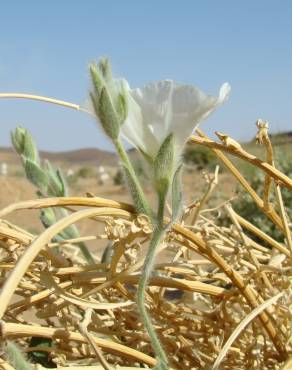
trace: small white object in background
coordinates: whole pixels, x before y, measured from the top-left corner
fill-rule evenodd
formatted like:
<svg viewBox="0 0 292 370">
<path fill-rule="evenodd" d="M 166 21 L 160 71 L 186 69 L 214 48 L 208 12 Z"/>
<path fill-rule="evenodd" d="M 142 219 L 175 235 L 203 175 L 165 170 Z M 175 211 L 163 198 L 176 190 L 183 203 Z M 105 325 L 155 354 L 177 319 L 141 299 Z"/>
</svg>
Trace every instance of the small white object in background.
<svg viewBox="0 0 292 370">
<path fill-rule="evenodd" d="M 99 181 L 100 185 L 104 185 L 105 183 L 109 181 L 110 177 L 108 173 L 106 172 L 102 172 L 104 173 L 101 173 L 99 177 Z"/>
<path fill-rule="evenodd" d="M 103 166 L 99 166 L 98 169 L 99 174 L 105 173 L 105 168 Z"/>
<path fill-rule="evenodd" d="M 66 174 L 68 178 L 69 177 L 70 177 L 74 175 L 74 170 L 70 168 L 71 169 L 68 169 Z"/>
<path fill-rule="evenodd" d="M 0 171 L 1 175 L 6 176 L 8 172 L 8 167 L 6 163 L 4 161 L 2 164 L 1 162 Z"/>
</svg>

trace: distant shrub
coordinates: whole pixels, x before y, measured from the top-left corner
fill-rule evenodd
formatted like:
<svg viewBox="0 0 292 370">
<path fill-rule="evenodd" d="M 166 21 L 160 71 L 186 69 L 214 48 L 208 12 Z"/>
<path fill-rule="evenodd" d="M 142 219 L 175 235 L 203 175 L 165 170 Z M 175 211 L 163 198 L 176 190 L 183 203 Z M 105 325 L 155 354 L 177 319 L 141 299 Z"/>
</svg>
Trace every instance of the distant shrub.
<svg viewBox="0 0 292 370">
<path fill-rule="evenodd" d="M 143 165 L 142 161 L 138 159 L 133 162 L 133 166 L 135 170 L 137 176 L 144 185 L 146 183 L 149 178 L 147 175 Z M 119 168 L 113 178 L 113 181 L 115 185 L 123 185 L 126 183 L 124 175 L 122 170 Z"/>
<path fill-rule="evenodd" d="M 96 175 L 95 171 L 93 167 L 83 166 L 85 167 L 82 167 L 78 170 L 76 175 L 78 176 L 76 177 L 87 178 L 88 178 L 96 176 Z"/>
<path fill-rule="evenodd" d="M 25 171 L 21 168 L 17 169 L 15 169 L 12 173 L 13 176 L 18 177 L 25 177 Z"/>
<path fill-rule="evenodd" d="M 124 176 L 123 171 L 119 168 L 116 172 L 113 178 L 113 181 L 115 185 L 123 185 L 125 184 L 125 180 Z"/>
<path fill-rule="evenodd" d="M 214 168 L 217 163 L 217 158 L 213 151 L 205 147 L 198 145 L 191 145 L 186 147 L 186 149 L 183 156 L 185 164 L 191 164 L 196 166 L 200 169 L 207 167 L 209 167 Z"/>
<path fill-rule="evenodd" d="M 238 190 L 239 198 L 233 204 L 234 210 L 264 232 L 277 240 L 282 241 L 283 239 L 283 234 L 279 230 L 260 210 L 256 205 L 248 193 L 241 189 Z M 256 169 L 253 169 L 246 172 L 245 175 L 251 185 L 258 195 L 262 197 L 263 196 L 264 174 Z M 292 176 L 292 162 L 286 159 L 285 160 L 282 155 L 279 159 L 276 165 L 279 170 L 291 178 Z M 292 193 L 285 188 L 282 188 L 281 190 L 288 217 L 292 220 Z M 275 193 L 271 190 L 270 202 L 275 206 L 277 203 Z"/>
</svg>

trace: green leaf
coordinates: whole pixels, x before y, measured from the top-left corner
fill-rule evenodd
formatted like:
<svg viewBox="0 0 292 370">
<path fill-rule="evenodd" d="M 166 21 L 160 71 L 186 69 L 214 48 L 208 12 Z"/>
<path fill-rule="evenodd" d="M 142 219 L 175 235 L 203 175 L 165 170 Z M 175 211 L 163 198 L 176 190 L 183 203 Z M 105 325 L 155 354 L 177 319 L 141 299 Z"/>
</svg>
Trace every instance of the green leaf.
<svg viewBox="0 0 292 370">
<path fill-rule="evenodd" d="M 44 165 L 45 166 L 44 170 L 47 174 L 48 178 L 48 195 L 60 197 L 66 196 L 67 192 L 66 183 L 64 178 L 61 173 L 60 169 L 55 169 L 48 160 L 45 160 Z"/>
<path fill-rule="evenodd" d="M 54 224 L 57 220 L 56 219 L 55 213 L 53 209 L 54 208 L 46 208 L 42 209 L 40 216 L 41 221 L 45 228 L 47 228 Z"/>
<path fill-rule="evenodd" d="M 46 194 L 47 193 L 48 185 L 48 179 L 46 173 L 34 162 L 29 159 L 22 156 L 24 163 L 25 172 L 28 179 L 31 182 L 37 187 L 39 188 L 41 192 Z"/>
<path fill-rule="evenodd" d="M 33 138 L 27 130 L 25 130 L 24 140 L 24 144 L 23 155 L 30 160 L 38 164 L 39 162 L 38 151 L 35 142 Z"/>
<path fill-rule="evenodd" d="M 34 363 L 39 364 L 47 368 L 56 368 L 56 364 L 53 363 L 50 358 L 50 354 L 48 352 L 39 350 L 40 351 L 33 351 L 28 354 L 28 358 Z M 40 347 L 48 348 L 52 347 L 52 340 L 49 338 L 36 337 L 32 337 L 29 344 L 29 347 Z"/>
<path fill-rule="evenodd" d="M 105 263 L 107 264 L 111 262 L 111 258 L 112 258 L 114 252 L 113 249 L 113 242 L 110 241 L 104 249 L 102 255 L 101 259 L 101 263 Z"/>
<path fill-rule="evenodd" d="M 57 169 L 56 172 L 56 174 L 59 180 L 62 187 L 61 196 L 65 197 L 68 196 L 68 189 L 67 182 L 64 176 L 63 175 L 62 171 L 59 169 Z"/>
</svg>

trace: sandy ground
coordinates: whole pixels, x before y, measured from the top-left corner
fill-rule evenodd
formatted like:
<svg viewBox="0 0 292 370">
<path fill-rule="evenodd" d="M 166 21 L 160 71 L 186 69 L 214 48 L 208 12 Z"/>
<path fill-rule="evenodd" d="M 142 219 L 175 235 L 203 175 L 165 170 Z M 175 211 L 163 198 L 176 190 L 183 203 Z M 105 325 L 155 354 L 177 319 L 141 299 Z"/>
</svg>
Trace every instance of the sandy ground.
<svg viewBox="0 0 292 370">
<path fill-rule="evenodd" d="M 30 184 L 26 178 L 19 175 L 0 176 L 0 207 L 1 209 L 13 203 L 37 198 L 34 186 Z M 111 182 L 102 186 L 99 185 L 96 176 L 89 178 L 78 178 L 70 187 L 69 192 L 71 196 L 86 196 L 87 191 L 97 196 L 127 202 L 131 202 L 126 186 L 114 186 Z M 39 219 L 39 210 L 27 210 L 23 211 L 17 211 L 7 216 L 6 219 L 16 225 L 34 234 L 38 234 L 44 229 Z M 207 186 L 203 177 L 202 173 L 195 171 L 189 172 L 187 169 L 183 178 L 184 185 L 185 203 L 193 202 L 202 196 L 202 190 L 206 190 Z M 229 174 L 223 173 L 220 177 L 220 183 L 213 197 L 213 202 L 218 203 L 233 195 L 235 188 L 235 183 Z M 91 220 L 87 220 L 78 224 L 79 231 L 81 236 L 93 235 L 97 235 L 103 232 L 103 226 Z M 89 248 L 99 254 L 104 247 L 104 243 L 93 241 L 87 243 Z M 156 199 L 154 194 L 150 187 L 145 186 L 146 194 L 152 206 L 155 207 Z"/>
</svg>

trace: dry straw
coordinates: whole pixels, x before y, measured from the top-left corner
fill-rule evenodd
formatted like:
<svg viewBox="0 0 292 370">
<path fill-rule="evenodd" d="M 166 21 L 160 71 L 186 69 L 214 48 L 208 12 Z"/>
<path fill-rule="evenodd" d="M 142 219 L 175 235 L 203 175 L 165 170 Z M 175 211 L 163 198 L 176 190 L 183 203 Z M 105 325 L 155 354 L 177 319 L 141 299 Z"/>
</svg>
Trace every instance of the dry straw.
<svg viewBox="0 0 292 370">
<path fill-rule="evenodd" d="M 259 137 L 267 152 L 266 161 L 247 152 L 234 140 L 218 132 L 221 142 L 213 141 L 200 131 L 189 139 L 191 143 L 207 147 L 214 152 L 260 209 L 284 235 L 283 243 L 274 239 L 235 212 L 231 203 L 210 210 L 208 200 L 220 185 L 220 176 L 217 168 L 213 177 L 208 178 L 206 192 L 200 199 L 186 207 L 182 216 L 167 232 L 157 255 L 167 254 L 171 260 L 156 263 L 147 289 L 146 304 L 161 342 L 168 355 L 172 369 L 207 369 L 211 368 L 230 369 L 286 369 L 291 353 L 291 230 L 282 195 L 283 187 L 292 192 L 292 180 L 275 168 L 271 147 L 266 128 L 260 126 Z M 149 339 L 142 327 L 136 305 L 136 292 L 152 230 L 147 218 L 136 213 L 132 205 L 97 197 L 61 197 L 30 200 L 10 205 L 0 211 L 1 277 L 0 312 L 2 341 L 15 340 L 23 352 L 33 354 L 40 351 L 60 369 L 130 369 L 155 366 L 156 362 Z M 49 207 L 66 207 L 69 214 L 36 236 L 7 221 L 6 217 L 22 210 L 43 209 Z M 104 263 L 97 255 L 93 264 L 87 264 L 75 244 L 89 240 L 104 244 L 108 240 L 112 246 L 112 258 Z M 51 240 L 66 227 L 88 219 L 101 225 L 103 231 L 95 235 L 85 235 L 60 242 Z M 258 195 L 231 160 L 234 156 L 255 166 L 265 174 L 263 185 L 263 198 Z M 51 339 L 51 346 L 29 346 L 32 336 Z M 221 226 L 217 211 L 229 218 L 229 225 Z M 4 369 L 13 369 L 6 357 L 2 356 L 0 366 Z M 276 195 L 276 203 L 270 204 L 270 196 L 273 191 Z M 164 218 L 165 225 L 170 221 Z"/>
</svg>

